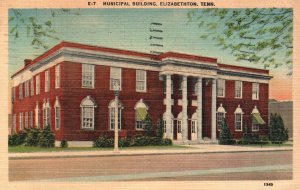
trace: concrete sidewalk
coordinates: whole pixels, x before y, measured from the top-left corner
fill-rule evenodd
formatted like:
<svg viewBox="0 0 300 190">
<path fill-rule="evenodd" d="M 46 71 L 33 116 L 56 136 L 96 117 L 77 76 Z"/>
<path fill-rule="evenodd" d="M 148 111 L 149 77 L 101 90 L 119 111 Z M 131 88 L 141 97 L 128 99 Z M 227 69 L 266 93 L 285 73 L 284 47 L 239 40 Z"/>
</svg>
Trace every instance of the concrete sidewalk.
<svg viewBox="0 0 300 190">
<path fill-rule="evenodd" d="M 211 153 L 228 153 L 233 152 L 231 153 L 238 152 L 258 152 L 281 151 L 288 151 L 293 150 L 292 147 L 263 147 L 237 146 L 224 145 L 208 144 L 200 144 L 198 145 L 186 145 L 187 148 L 183 148 L 147 149 L 130 149 L 120 150 L 119 153 L 116 153 L 111 150 L 87 151 L 72 151 L 50 152 L 46 152 L 24 153 L 9 153 L 9 159 L 22 159 L 45 158 L 57 158 L 78 157 L 90 157 L 113 156 L 122 156 L 151 155 L 174 154 L 188 154 Z"/>
</svg>

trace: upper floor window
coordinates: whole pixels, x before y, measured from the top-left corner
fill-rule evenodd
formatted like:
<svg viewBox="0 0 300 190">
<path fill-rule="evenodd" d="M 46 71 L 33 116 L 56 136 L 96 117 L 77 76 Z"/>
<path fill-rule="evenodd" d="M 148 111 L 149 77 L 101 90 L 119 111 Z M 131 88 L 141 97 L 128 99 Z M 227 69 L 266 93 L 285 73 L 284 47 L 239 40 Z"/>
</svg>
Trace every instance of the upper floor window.
<svg viewBox="0 0 300 190">
<path fill-rule="evenodd" d="M 55 89 L 60 88 L 60 65 L 57 65 L 55 68 L 55 88 L 57 88 Z"/>
<path fill-rule="evenodd" d="M 31 93 L 30 93 L 32 97 L 34 94 L 34 82 L 32 77 L 30 80 L 30 87 Z"/>
<path fill-rule="evenodd" d="M 217 82 L 217 96 L 220 97 L 225 97 L 225 80 L 223 79 L 218 79 Z"/>
<path fill-rule="evenodd" d="M 40 75 L 37 75 L 36 78 L 36 95 L 40 94 Z"/>
<path fill-rule="evenodd" d="M 122 81 L 121 68 L 111 67 L 110 68 L 110 90 L 114 90 L 114 84 L 117 83 L 118 83 L 121 91 L 122 88 Z"/>
<path fill-rule="evenodd" d="M 22 82 L 19 86 L 19 99 L 22 100 L 23 98 L 23 86 Z"/>
<path fill-rule="evenodd" d="M 82 87 L 87 88 L 94 88 L 94 82 L 95 78 L 94 65 L 86 64 L 82 64 Z"/>
<path fill-rule="evenodd" d="M 109 107 L 109 124 L 110 130 L 114 130 L 115 128 L 115 119 L 116 111 L 115 113 L 116 104 L 115 100 L 112 100 L 110 103 L 108 109 Z M 121 130 L 122 126 L 121 128 L 122 120 L 122 105 L 120 101 L 118 103 L 118 130 Z"/>
<path fill-rule="evenodd" d="M 145 120 L 147 116 L 148 112 L 147 113 L 148 107 L 145 103 L 144 103 L 142 99 L 140 101 L 136 103 L 135 107 L 136 127 L 137 130 L 143 130 L 145 127 Z"/>
<path fill-rule="evenodd" d="M 217 110 L 217 117 L 216 115 L 217 123 L 217 129 L 220 130 L 223 122 L 224 121 L 226 112 L 223 106 L 222 105 L 221 103 L 220 106 Z"/>
<path fill-rule="evenodd" d="M 242 81 L 235 81 L 235 98 L 242 98 Z"/>
<path fill-rule="evenodd" d="M 178 87 L 179 95 L 182 95 L 182 91 L 183 81 L 181 77 L 178 81 Z"/>
<path fill-rule="evenodd" d="M 235 131 L 242 131 L 243 123 L 243 114 L 244 114 L 241 108 L 240 109 L 240 105 L 238 105 L 238 109 L 237 107 L 234 113 L 235 115 Z"/>
<path fill-rule="evenodd" d="M 94 100 L 89 96 L 87 96 L 87 97 L 83 99 L 80 105 L 81 109 L 81 128 L 84 129 L 94 130 L 94 126 L 95 118 L 94 109 L 96 106 L 96 104 Z"/>
<path fill-rule="evenodd" d="M 49 92 L 50 88 L 50 73 L 48 69 L 46 72 L 45 70 L 45 92 Z"/>
<path fill-rule="evenodd" d="M 259 98 L 259 83 L 252 83 L 252 99 L 254 100 L 258 100 Z"/>
<path fill-rule="evenodd" d="M 147 80 L 146 75 L 146 71 L 142 70 L 136 70 L 136 91 L 139 92 L 146 92 L 146 86 Z"/>
<path fill-rule="evenodd" d="M 25 83 L 25 97 L 28 97 L 29 95 L 29 81 L 25 81 L 24 85 Z"/>
</svg>

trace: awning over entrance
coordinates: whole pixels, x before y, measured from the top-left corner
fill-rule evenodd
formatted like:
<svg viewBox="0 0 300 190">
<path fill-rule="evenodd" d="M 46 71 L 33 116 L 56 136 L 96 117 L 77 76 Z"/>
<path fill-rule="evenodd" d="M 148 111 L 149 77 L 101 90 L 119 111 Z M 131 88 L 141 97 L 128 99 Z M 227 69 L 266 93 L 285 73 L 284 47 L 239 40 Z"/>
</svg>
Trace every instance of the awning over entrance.
<svg viewBox="0 0 300 190">
<path fill-rule="evenodd" d="M 262 118 L 259 113 L 253 113 L 252 116 L 252 120 L 253 124 L 265 124 L 265 122 Z"/>
<path fill-rule="evenodd" d="M 143 121 L 146 117 L 147 113 L 147 109 L 145 108 L 138 108 L 136 109 L 137 115 L 137 119 L 141 121 Z"/>
</svg>

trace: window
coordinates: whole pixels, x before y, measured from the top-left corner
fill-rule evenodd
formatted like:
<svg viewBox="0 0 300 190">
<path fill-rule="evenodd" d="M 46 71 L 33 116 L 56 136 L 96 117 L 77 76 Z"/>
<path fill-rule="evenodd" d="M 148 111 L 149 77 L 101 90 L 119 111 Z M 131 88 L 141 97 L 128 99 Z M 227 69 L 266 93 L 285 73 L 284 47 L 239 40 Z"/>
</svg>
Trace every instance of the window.
<svg viewBox="0 0 300 190">
<path fill-rule="evenodd" d="M 220 97 L 225 97 L 225 80 L 223 79 L 218 79 L 217 82 L 217 96 Z"/>
<path fill-rule="evenodd" d="M 25 127 L 27 130 L 28 126 L 28 112 L 25 112 Z"/>
<path fill-rule="evenodd" d="M 55 88 L 57 88 L 55 89 L 60 88 L 60 65 L 57 65 L 55 68 Z"/>
<path fill-rule="evenodd" d="M 177 120 L 177 133 L 181 133 L 182 131 L 182 120 Z"/>
<path fill-rule="evenodd" d="M 109 122 L 110 130 L 114 130 L 115 126 L 115 110 L 116 104 L 115 100 L 112 100 L 109 105 Z M 118 110 L 118 129 L 121 130 L 121 123 L 122 119 L 121 121 L 122 111 L 122 105 L 119 101 Z"/>
<path fill-rule="evenodd" d="M 13 123 L 12 128 L 13 126 L 12 131 L 12 132 L 16 132 L 16 123 L 17 125 L 16 121 L 17 123 L 16 118 L 17 120 L 16 115 L 15 113 L 13 116 Z"/>
<path fill-rule="evenodd" d="M 192 133 L 196 133 L 197 129 L 196 128 L 197 124 L 197 120 L 192 120 L 191 123 L 191 131 Z"/>
<path fill-rule="evenodd" d="M 143 130 L 145 127 L 145 119 L 148 114 L 148 106 L 144 103 L 142 99 L 137 103 L 136 103 L 135 107 L 136 129 L 139 130 Z"/>
<path fill-rule="evenodd" d="M 50 73 L 48 69 L 46 72 L 45 70 L 45 92 L 49 92 L 50 88 Z"/>
<path fill-rule="evenodd" d="M 120 90 L 122 89 L 121 68 L 110 67 L 110 90 L 113 90 L 113 85 L 116 83 L 114 82 L 118 82 L 120 86 Z"/>
<path fill-rule="evenodd" d="M 254 109 L 253 109 L 251 114 L 252 118 L 252 131 L 259 131 L 260 125 L 262 125 L 266 124 L 266 123 L 261 116 L 259 110 L 258 111 L 257 106 L 255 106 Z"/>
<path fill-rule="evenodd" d="M 31 96 L 35 95 L 34 94 L 34 82 L 32 77 L 30 80 L 30 84 Z"/>
<path fill-rule="evenodd" d="M 30 122 L 29 127 L 32 128 L 33 128 L 33 111 L 30 111 Z"/>
<path fill-rule="evenodd" d="M 94 109 L 96 106 L 96 104 L 94 100 L 89 96 L 87 96 L 87 97 L 83 99 L 80 106 L 81 108 L 81 128 L 83 129 L 94 130 L 94 126 L 95 118 Z"/>
<path fill-rule="evenodd" d="M 242 81 L 235 81 L 235 98 L 242 98 Z"/>
<path fill-rule="evenodd" d="M 234 113 L 235 113 L 235 131 L 242 131 L 242 127 L 244 126 L 242 126 L 243 118 L 243 112 L 241 108 L 240 109 L 240 105 L 238 105 L 238 109 L 237 107 Z"/>
<path fill-rule="evenodd" d="M 259 83 L 252 83 L 252 99 L 254 100 L 258 100 L 259 98 Z"/>
<path fill-rule="evenodd" d="M 259 125 L 257 124 L 252 123 L 252 131 L 259 131 Z"/>
<path fill-rule="evenodd" d="M 29 81 L 25 81 L 25 97 L 28 97 L 29 95 Z"/>
<path fill-rule="evenodd" d="M 221 103 L 220 106 L 217 110 L 217 117 L 216 115 L 217 123 L 217 129 L 220 130 L 222 125 L 223 120 L 224 122 L 226 112 L 223 106 L 222 105 Z"/>
<path fill-rule="evenodd" d="M 55 110 L 55 128 L 56 130 L 60 130 L 60 121 L 61 115 L 60 104 L 57 96 L 56 99 L 54 106 Z"/>
<path fill-rule="evenodd" d="M 37 75 L 36 78 L 36 95 L 40 94 L 40 75 Z"/>
<path fill-rule="evenodd" d="M 49 98 L 46 103 L 46 100 L 43 105 L 43 124 L 44 124 L 43 126 L 44 128 L 51 125 L 50 116 L 50 111 L 51 111 L 50 107 Z"/>
<path fill-rule="evenodd" d="M 40 128 L 40 112 L 39 107 L 37 102 L 35 110 L 35 124 L 37 128 Z"/>
<path fill-rule="evenodd" d="M 19 113 L 19 130 L 23 130 L 24 129 L 23 122 L 23 113 Z"/>
<path fill-rule="evenodd" d="M 146 85 L 147 81 L 146 76 L 146 71 L 142 70 L 136 70 L 136 91 L 139 92 L 146 92 Z"/>
<path fill-rule="evenodd" d="M 94 69 L 94 65 L 84 64 L 82 64 L 82 87 L 85 88 L 94 88 L 94 74 L 95 76 Z"/>
<path fill-rule="evenodd" d="M 196 78 L 194 79 L 193 80 L 193 95 L 197 95 L 198 93 L 198 79 Z"/>
<path fill-rule="evenodd" d="M 16 91 L 15 93 L 16 90 L 15 89 L 17 88 L 13 87 L 12 88 L 12 101 L 13 103 L 16 99 Z"/>
<path fill-rule="evenodd" d="M 182 78 L 181 77 L 178 81 L 178 87 L 179 95 L 182 95 L 182 88 L 183 84 L 182 86 L 183 82 Z"/>
<path fill-rule="evenodd" d="M 22 82 L 19 86 L 19 100 L 22 100 L 23 98 L 23 86 Z"/>
</svg>

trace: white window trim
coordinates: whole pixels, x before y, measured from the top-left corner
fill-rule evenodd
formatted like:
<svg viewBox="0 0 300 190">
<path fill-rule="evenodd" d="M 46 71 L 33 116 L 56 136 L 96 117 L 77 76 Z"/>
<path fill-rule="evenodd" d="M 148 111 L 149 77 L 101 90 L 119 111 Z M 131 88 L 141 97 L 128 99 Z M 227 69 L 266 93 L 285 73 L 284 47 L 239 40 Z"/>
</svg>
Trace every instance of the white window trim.
<svg viewBox="0 0 300 190">
<path fill-rule="evenodd" d="M 144 127 L 140 128 L 137 128 L 137 120 L 138 122 L 137 118 L 137 114 L 136 110 L 139 108 L 146 108 L 147 112 L 149 109 L 149 108 L 147 104 L 145 103 L 144 103 L 143 99 L 140 99 L 135 105 L 134 110 L 135 108 L 135 129 L 138 130 L 143 130 L 141 131 L 145 130 L 145 124 L 143 121 L 142 126 Z"/>
<path fill-rule="evenodd" d="M 112 131 L 115 129 L 113 128 L 112 127 L 112 121 L 111 123 L 112 119 L 115 123 L 114 118 L 115 120 L 115 101 L 113 98 L 112 102 L 111 100 L 108 107 L 109 112 L 109 116 L 108 120 L 109 126 L 109 130 Z M 122 111 L 123 107 L 121 102 L 120 101 L 119 99 L 118 112 L 119 110 L 118 115 L 119 116 L 118 121 L 119 122 L 118 129 L 119 131 L 122 130 Z M 114 114 L 112 118 L 112 109 L 114 110 Z"/>
<path fill-rule="evenodd" d="M 174 117 L 172 113 L 171 114 L 171 132 L 173 133 L 174 119 Z M 166 113 L 165 111 L 163 115 L 164 129 L 162 130 L 166 131 Z M 164 134 L 166 133 L 165 131 Z"/>
<path fill-rule="evenodd" d="M 259 100 L 259 92 L 260 88 L 259 90 L 260 86 L 259 83 L 252 83 L 252 100 Z M 257 94 L 256 92 L 254 97 L 254 91 L 255 93 L 254 89 L 255 91 L 255 85 L 257 85 Z"/>
<path fill-rule="evenodd" d="M 226 89 L 226 80 L 224 79 L 217 79 L 217 97 L 225 98 L 223 97 L 225 97 Z M 223 88 L 222 92 L 223 90 L 223 95 L 219 95 L 218 91 L 219 93 L 219 86 L 221 83 L 223 87 L 222 90 Z"/>
<path fill-rule="evenodd" d="M 59 102 L 58 97 L 56 97 L 55 106 L 54 104 L 55 112 L 55 130 L 60 130 L 61 128 L 61 107 Z M 59 115 L 57 115 L 57 110 L 59 110 Z"/>
<path fill-rule="evenodd" d="M 118 79 L 120 82 L 119 87 L 121 88 L 119 89 L 121 92 L 122 88 L 122 68 L 116 67 L 110 67 L 110 78 L 109 82 L 110 90 L 114 91 L 112 90 L 114 90 L 112 84 L 112 80 L 114 80 Z M 113 73 L 115 69 L 115 72 L 117 69 L 118 73 L 119 71 L 118 78 L 112 78 L 112 71 Z"/>
<path fill-rule="evenodd" d="M 33 128 L 33 111 L 30 111 L 30 122 L 29 127 L 32 128 Z"/>
<path fill-rule="evenodd" d="M 218 109 L 217 108 L 216 118 L 217 122 L 216 120 L 217 128 L 217 130 L 220 131 L 220 127 L 218 127 L 218 113 L 222 113 L 223 115 L 224 120 L 226 117 L 226 113 L 227 113 L 222 104 L 221 103 Z"/>
<path fill-rule="evenodd" d="M 60 69 L 60 65 L 56 65 L 58 66 L 55 66 L 55 87 L 56 89 L 60 88 L 60 83 L 61 79 L 60 81 L 61 74 Z"/>
<path fill-rule="evenodd" d="M 45 73 L 45 92 L 49 92 L 50 90 L 50 74 L 49 70 L 46 70 Z"/>
<path fill-rule="evenodd" d="M 238 99 L 242 99 L 243 97 L 243 82 L 241 81 L 235 81 L 235 98 Z M 237 97 L 236 94 L 236 83 L 239 82 L 240 82 L 241 86 L 240 84 L 240 97 Z"/>
<path fill-rule="evenodd" d="M 40 75 L 38 75 L 34 78 L 36 78 L 36 95 L 40 94 Z"/>
<path fill-rule="evenodd" d="M 23 130 L 24 129 L 23 122 L 23 112 L 22 112 L 20 113 L 19 114 L 19 130 Z"/>
<path fill-rule="evenodd" d="M 15 113 L 13 116 L 13 123 L 12 128 L 12 132 L 16 132 L 17 121 L 17 117 Z"/>
<path fill-rule="evenodd" d="M 19 92 L 18 90 L 19 96 L 19 100 L 22 100 L 23 98 L 23 84 L 22 82 L 19 86 Z"/>
<path fill-rule="evenodd" d="M 35 92 L 34 87 L 34 81 L 32 77 L 30 80 L 30 95 L 33 96 L 34 96 L 34 90 Z"/>
<path fill-rule="evenodd" d="M 95 85 L 95 65 L 87 64 L 82 64 L 82 88 L 84 88 L 93 89 Z M 86 72 L 91 72 L 92 76 L 91 83 L 93 83 L 89 86 L 90 85 L 85 85 L 84 82 L 84 73 Z M 91 71 L 88 70 L 91 69 Z"/>
<path fill-rule="evenodd" d="M 136 70 L 136 92 L 147 92 L 147 72 L 144 70 Z M 144 80 L 139 80 L 138 77 L 138 72 L 143 72 L 144 74 Z M 143 82 L 144 89 L 142 90 L 138 89 L 138 85 L 137 83 L 139 82 Z"/>
<path fill-rule="evenodd" d="M 95 126 L 95 109 L 97 106 L 94 100 L 89 96 L 88 96 L 86 97 L 82 100 L 82 101 L 80 105 L 81 109 L 80 111 L 81 113 L 81 129 L 84 130 L 94 130 Z M 92 119 L 93 123 L 92 121 L 92 127 L 85 127 L 83 126 L 84 114 L 83 112 L 85 107 L 89 108 L 93 108 Z"/>
<path fill-rule="evenodd" d="M 25 112 L 25 127 L 24 125 L 25 129 L 28 129 L 28 112 Z"/>
<path fill-rule="evenodd" d="M 259 125 L 257 124 L 253 124 L 252 122 L 252 131 L 254 132 L 258 132 L 259 130 Z M 257 126 L 257 129 L 253 128 L 256 126 Z"/>
<path fill-rule="evenodd" d="M 234 119 L 235 127 L 235 131 L 243 131 L 243 115 L 244 113 L 240 107 L 240 106 L 239 104 L 234 113 L 235 115 L 235 121 Z M 240 114 L 241 116 L 241 122 L 240 120 L 241 124 L 241 129 L 236 130 L 238 129 L 236 129 L 237 114 Z"/>
<path fill-rule="evenodd" d="M 48 124 L 50 128 L 51 126 L 51 109 L 49 101 L 49 99 L 46 100 L 48 101 L 44 101 L 43 108 L 43 128 L 45 128 Z"/>
</svg>

